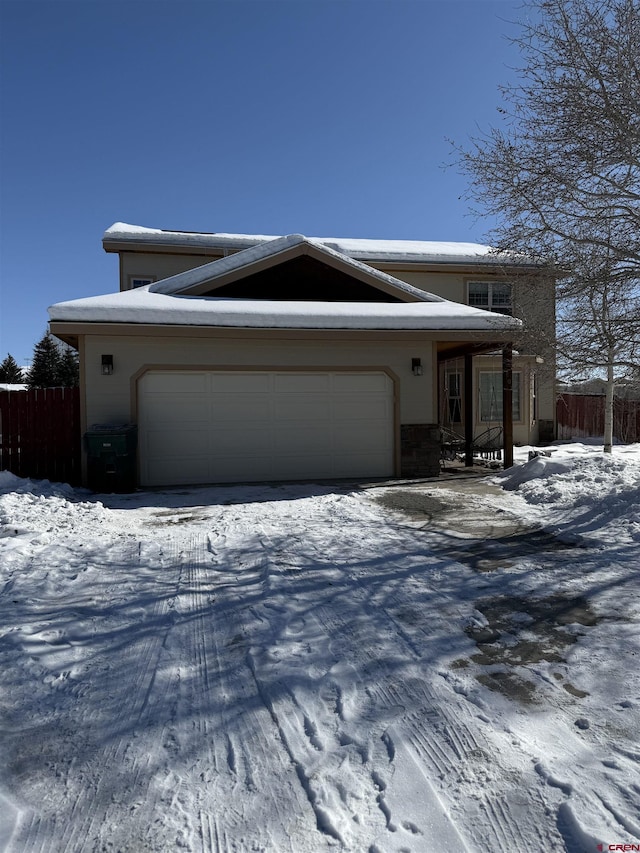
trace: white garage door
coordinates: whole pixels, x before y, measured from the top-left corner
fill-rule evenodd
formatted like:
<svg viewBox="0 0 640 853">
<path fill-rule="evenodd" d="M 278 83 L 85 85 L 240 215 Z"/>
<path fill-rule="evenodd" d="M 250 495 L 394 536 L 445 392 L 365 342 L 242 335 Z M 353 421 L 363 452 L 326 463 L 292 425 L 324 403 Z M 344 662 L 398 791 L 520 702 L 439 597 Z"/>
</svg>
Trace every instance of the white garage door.
<svg viewBox="0 0 640 853">
<path fill-rule="evenodd" d="M 327 478 L 391 476 L 394 472 L 393 383 L 384 372 L 151 371 L 141 378 L 138 391 L 141 482 L 143 486 L 202 483 Z"/>
</svg>

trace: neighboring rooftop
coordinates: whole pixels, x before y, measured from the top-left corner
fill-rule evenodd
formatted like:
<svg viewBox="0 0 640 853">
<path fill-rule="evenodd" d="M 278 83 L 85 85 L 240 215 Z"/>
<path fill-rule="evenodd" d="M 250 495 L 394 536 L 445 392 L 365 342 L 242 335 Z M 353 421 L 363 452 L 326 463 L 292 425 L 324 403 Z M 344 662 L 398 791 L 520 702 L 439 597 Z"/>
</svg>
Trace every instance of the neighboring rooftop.
<svg viewBox="0 0 640 853">
<path fill-rule="evenodd" d="M 607 383 L 604 379 L 596 378 L 585 380 L 578 380 L 571 382 L 558 382 L 557 389 L 559 395 L 572 394 L 590 396 L 605 396 Z M 618 399 L 640 400 L 640 381 L 629 379 L 616 380 L 614 394 Z"/>
<path fill-rule="evenodd" d="M 468 263 L 490 265 L 505 264 L 534 265 L 530 259 L 497 253 L 489 246 L 475 243 L 403 240 L 346 238 L 314 238 L 313 242 L 357 260 L 376 261 L 383 263 L 460 264 Z M 253 235 L 221 233 L 188 232 L 148 228 L 117 222 L 104 232 L 103 245 L 106 251 L 114 252 L 135 246 L 189 248 L 201 250 L 220 250 L 226 254 L 243 250 L 273 240 L 280 239 L 281 235 Z"/>
</svg>

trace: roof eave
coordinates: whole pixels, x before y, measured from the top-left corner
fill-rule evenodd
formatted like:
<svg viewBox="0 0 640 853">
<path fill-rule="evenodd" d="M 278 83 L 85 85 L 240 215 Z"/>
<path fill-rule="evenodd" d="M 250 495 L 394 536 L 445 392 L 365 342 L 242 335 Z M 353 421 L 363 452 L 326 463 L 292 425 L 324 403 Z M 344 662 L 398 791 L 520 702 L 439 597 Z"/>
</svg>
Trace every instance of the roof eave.
<svg viewBox="0 0 640 853">
<path fill-rule="evenodd" d="M 441 259 L 429 261 L 422 259 L 410 260 L 406 259 L 398 260 L 381 260 L 371 257 L 366 262 L 381 270 L 392 273 L 397 270 L 402 270 L 410 266 L 417 271 L 434 272 L 453 272 L 465 274 L 477 274 L 480 269 L 484 273 L 496 273 L 503 274 L 516 271 L 521 274 L 527 271 L 539 273 L 547 267 L 546 263 L 524 262 L 510 260 L 496 256 L 485 257 L 481 256 L 476 259 L 457 259 L 447 260 Z"/>
<path fill-rule="evenodd" d="M 452 329 L 398 328 L 292 327 L 252 326 L 229 326 L 170 323 L 164 324 L 123 322 L 99 320 L 50 320 L 49 327 L 52 334 L 63 340 L 77 340 L 82 335 L 167 336 L 211 337 L 212 335 L 224 337 L 279 337 L 292 339 L 301 337 L 330 338 L 334 336 L 339 339 L 381 336 L 399 340 L 416 337 L 442 342 L 461 342 L 480 345 L 484 348 L 488 344 L 499 346 L 513 339 L 516 329 Z"/>
<path fill-rule="evenodd" d="M 102 240 L 104 251 L 108 253 L 133 252 L 145 252 L 191 254 L 207 256 L 233 254 L 271 240 L 280 239 L 276 236 L 256 235 L 219 235 L 199 232 L 150 231 L 132 232 L 130 237 L 118 232 L 116 237 L 110 237 L 107 230 Z M 463 272 L 467 270 L 472 273 L 479 268 L 500 272 L 507 270 L 523 270 L 539 271 L 547 265 L 543 261 L 517 260 L 495 254 L 479 255 L 475 257 L 431 258 L 426 255 L 409 255 L 402 253 L 354 250 L 350 251 L 340 248 L 339 253 L 347 257 L 375 266 L 379 269 L 402 269 L 408 266 L 428 271 Z M 321 238 L 308 238 L 320 245 L 324 245 L 328 240 Z"/>
</svg>

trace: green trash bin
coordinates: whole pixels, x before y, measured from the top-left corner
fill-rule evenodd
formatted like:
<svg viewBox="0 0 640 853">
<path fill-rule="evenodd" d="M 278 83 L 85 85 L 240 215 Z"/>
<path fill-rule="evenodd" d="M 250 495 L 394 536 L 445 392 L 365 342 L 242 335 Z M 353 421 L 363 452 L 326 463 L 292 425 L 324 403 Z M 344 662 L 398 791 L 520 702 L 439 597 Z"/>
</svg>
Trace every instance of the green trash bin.
<svg viewBox="0 0 640 853">
<path fill-rule="evenodd" d="M 107 493 L 135 491 L 137 482 L 137 426 L 133 424 L 94 424 L 85 434 L 85 444 L 88 460 L 88 485 L 93 491 Z"/>
</svg>

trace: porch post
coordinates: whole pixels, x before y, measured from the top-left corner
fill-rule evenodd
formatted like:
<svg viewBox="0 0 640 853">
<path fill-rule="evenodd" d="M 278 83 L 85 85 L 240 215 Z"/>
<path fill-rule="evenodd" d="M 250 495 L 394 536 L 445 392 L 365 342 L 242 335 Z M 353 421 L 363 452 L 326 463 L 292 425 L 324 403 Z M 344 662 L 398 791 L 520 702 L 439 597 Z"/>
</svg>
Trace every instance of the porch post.
<svg viewBox="0 0 640 853">
<path fill-rule="evenodd" d="M 464 354 L 464 425 L 465 447 L 465 466 L 469 467 L 473 466 L 473 437 L 474 423 L 473 370 L 473 357 L 470 353 Z"/>
<path fill-rule="evenodd" d="M 503 420 L 504 458 L 503 465 L 505 469 L 513 466 L 513 411 L 512 407 L 513 401 L 513 379 L 512 375 L 513 357 L 512 343 L 504 345 L 502 352 L 502 377 L 503 399 Z"/>
</svg>

